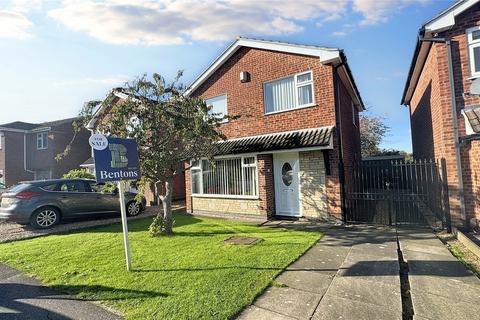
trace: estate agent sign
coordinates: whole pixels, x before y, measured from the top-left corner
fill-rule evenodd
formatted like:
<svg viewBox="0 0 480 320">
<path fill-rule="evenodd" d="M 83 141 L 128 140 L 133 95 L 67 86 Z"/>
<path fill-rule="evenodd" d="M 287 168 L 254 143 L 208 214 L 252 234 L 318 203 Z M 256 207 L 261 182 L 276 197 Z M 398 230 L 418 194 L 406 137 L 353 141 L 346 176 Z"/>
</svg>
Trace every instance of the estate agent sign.
<svg viewBox="0 0 480 320">
<path fill-rule="evenodd" d="M 140 169 L 137 145 L 136 141 L 133 139 L 127 139 L 108 137 L 107 139 L 105 136 L 96 134 L 91 136 L 90 142 L 94 150 L 95 172 L 97 182 L 105 182 L 127 180 L 136 180 L 140 179 Z"/>
<path fill-rule="evenodd" d="M 140 179 L 140 169 L 137 145 L 136 141 L 132 139 L 128 139 L 109 137 L 108 138 L 103 135 L 97 134 L 93 134 L 89 139 L 90 146 L 93 148 L 95 167 L 95 173 L 97 182 L 107 182 L 118 181 L 119 197 L 121 212 L 125 251 L 127 270 L 131 270 L 131 263 L 126 212 L 124 192 L 124 186 L 123 182 L 129 180 L 136 180 Z"/>
</svg>

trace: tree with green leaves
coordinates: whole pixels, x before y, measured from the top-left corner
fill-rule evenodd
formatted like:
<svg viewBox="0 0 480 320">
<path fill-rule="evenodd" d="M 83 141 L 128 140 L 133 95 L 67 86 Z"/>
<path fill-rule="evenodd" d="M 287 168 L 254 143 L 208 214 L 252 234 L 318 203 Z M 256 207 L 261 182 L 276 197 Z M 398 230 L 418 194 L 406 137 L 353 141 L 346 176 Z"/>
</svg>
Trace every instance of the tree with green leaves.
<svg viewBox="0 0 480 320">
<path fill-rule="evenodd" d="M 382 141 L 387 135 L 390 130 L 389 126 L 385 123 L 385 119 L 380 116 L 367 115 L 360 115 L 360 128 L 361 150 L 362 157 L 369 157 L 379 155 L 381 151 L 380 145 Z"/>
<path fill-rule="evenodd" d="M 82 179 L 95 179 L 95 176 L 86 169 L 84 168 L 80 168 L 82 169 L 73 169 L 68 172 L 64 174 L 63 173 L 63 178 L 66 179 L 77 179 L 75 178 Z"/>
<path fill-rule="evenodd" d="M 152 235 L 164 234 L 169 235 L 173 234 L 173 223 L 171 202 L 174 178 L 190 168 L 186 160 L 196 161 L 205 156 L 209 157 L 209 152 L 216 143 L 226 138 L 218 129 L 223 120 L 233 118 L 231 117 L 213 113 L 201 98 L 187 96 L 183 95 L 184 87 L 178 82 L 183 72 L 179 72 L 175 80 L 167 84 L 164 78 L 155 73 L 152 80 L 145 75 L 117 89 L 127 96 L 126 100 L 116 101 L 111 94 L 103 101 L 93 101 L 86 103 L 80 114 L 84 126 L 90 121 L 95 110 L 103 104 L 108 113 L 108 121 L 100 121 L 96 130 L 116 137 L 131 138 L 137 141 L 139 149 L 140 167 L 142 175 L 141 184 L 146 185 L 150 183 L 155 184 L 157 191 L 160 184 L 165 184 L 164 194 L 159 196 L 163 206 L 163 215 L 159 211 L 150 228 Z"/>
</svg>

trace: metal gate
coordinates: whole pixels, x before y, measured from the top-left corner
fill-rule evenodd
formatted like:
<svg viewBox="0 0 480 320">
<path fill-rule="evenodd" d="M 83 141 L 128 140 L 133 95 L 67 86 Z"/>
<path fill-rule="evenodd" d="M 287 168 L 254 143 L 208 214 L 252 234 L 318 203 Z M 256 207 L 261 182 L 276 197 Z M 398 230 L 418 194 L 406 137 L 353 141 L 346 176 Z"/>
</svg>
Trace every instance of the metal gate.
<svg viewBox="0 0 480 320">
<path fill-rule="evenodd" d="M 450 212 L 448 200 L 448 185 L 446 179 L 445 159 L 441 159 L 441 163 L 431 160 L 397 161 L 363 161 L 354 167 L 345 167 L 345 212 L 346 222 L 361 222 L 386 225 L 413 224 L 429 225 L 436 228 L 450 227 Z"/>
</svg>

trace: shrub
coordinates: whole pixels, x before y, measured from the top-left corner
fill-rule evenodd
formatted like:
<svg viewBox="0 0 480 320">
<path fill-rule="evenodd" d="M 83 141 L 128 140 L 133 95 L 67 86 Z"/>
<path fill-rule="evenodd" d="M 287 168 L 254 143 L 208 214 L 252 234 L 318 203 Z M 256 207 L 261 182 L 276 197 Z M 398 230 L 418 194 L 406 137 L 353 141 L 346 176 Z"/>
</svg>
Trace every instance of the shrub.
<svg viewBox="0 0 480 320">
<path fill-rule="evenodd" d="M 73 169 L 63 175 L 63 178 L 68 179 L 78 179 L 76 178 L 85 179 L 95 179 L 95 176 L 86 169 L 84 168 L 80 168 L 82 169 Z"/>
</svg>

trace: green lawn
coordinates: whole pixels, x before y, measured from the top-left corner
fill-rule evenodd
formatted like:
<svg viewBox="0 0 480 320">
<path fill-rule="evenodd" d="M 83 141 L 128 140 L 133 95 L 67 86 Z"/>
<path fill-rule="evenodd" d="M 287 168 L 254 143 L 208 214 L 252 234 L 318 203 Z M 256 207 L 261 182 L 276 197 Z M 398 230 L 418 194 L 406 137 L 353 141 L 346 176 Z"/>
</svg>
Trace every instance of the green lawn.
<svg viewBox="0 0 480 320">
<path fill-rule="evenodd" d="M 175 215 L 175 237 L 151 238 L 147 231 L 151 218 L 143 219 L 129 222 L 133 269 L 129 274 L 125 269 L 121 225 L 117 224 L 66 235 L 57 235 L 9 243 L 0 244 L 0 261 L 32 275 L 61 292 L 73 294 L 89 300 L 96 300 L 121 312 L 129 319 L 224 319 L 231 318 L 263 291 L 277 274 L 301 255 L 321 237 L 319 233 L 260 227 L 243 223 L 193 217 L 185 215 Z M 232 235 L 245 235 L 263 238 L 261 243 L 251 246 L 226 245 L 222 241 Z"/>
</svg>

